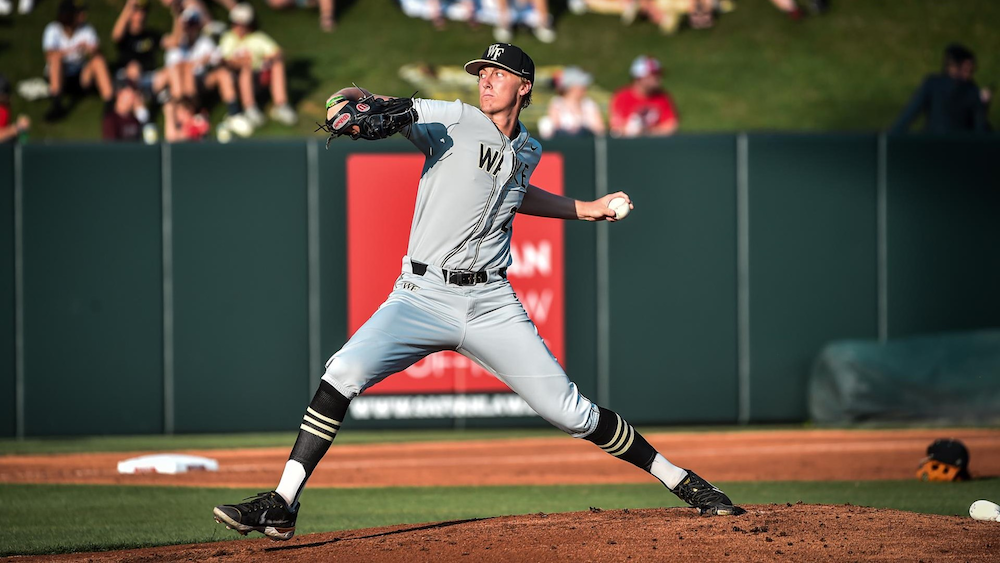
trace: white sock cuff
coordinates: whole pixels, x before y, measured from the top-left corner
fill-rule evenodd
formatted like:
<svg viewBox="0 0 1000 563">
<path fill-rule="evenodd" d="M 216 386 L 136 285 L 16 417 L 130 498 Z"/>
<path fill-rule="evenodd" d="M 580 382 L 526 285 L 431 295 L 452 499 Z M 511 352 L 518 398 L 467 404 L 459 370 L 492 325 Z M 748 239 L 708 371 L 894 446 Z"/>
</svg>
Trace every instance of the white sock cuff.
<svg viewBox="0 0 1000 563">
<path fill-rule="evenodd" d="M 299 494 L 307 478 L 305 468 L 300 462 L 293 460 L 287 460 L 285 467 L 278 485 L 276 491 L 286 502 L 290 508 L 293 508 Z"/>
<path fill-rule="evenodd" d="M 672 464 L 663 456 L 658 452 L 653 461 L 649 472 L 662 482 L 667 487 L 671 490 L 675 489 L 680 482 L 687 476 L 687 471 Z"/>
</svg>

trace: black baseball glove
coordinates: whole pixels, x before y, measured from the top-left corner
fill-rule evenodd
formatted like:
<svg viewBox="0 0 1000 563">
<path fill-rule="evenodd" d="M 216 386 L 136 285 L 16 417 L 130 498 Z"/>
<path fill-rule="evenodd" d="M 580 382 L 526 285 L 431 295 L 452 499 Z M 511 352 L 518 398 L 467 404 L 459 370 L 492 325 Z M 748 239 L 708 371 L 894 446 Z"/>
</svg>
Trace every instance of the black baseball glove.
<svg viewBox="0 0 1000 563">
<path fill-rule="evenodd" d="M 371 140 L 383 139 L 392 135 L 414 122 L 417 117 L 412 98 L 396 98 L 384 100 L 370 95 L 357 101 L 348 101 L 342 96 L 333 97 L 326 106 L 330 108 L 343 103 L 336 113 L 327 119 L 325 124 L 320 124 L 316 131 L 324 130 L 330 135 L 327 141 L 327 149 L 331 140 L 347 134 L 354 140 L 361 138 Z"/>
</svg>

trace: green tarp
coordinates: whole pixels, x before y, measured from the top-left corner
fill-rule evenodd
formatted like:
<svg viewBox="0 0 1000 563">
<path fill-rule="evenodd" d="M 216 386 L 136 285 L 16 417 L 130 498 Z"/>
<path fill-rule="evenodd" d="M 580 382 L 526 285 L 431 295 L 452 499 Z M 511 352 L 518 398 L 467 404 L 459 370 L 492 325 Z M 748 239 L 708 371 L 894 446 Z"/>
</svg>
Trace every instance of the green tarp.
<svg viewBox="0 0 1000 563">
<path fill-rule="evenodd" d="M 979 424 L 1000 421 L 1000 329 L 902 338 L 884 343 L 870 341 L 845 341 L 830 343 L 823 349 L 812 369 L 809 387 L 809 404 L 811 419 L 822 423 L 852 423 L 868 421 L 921 421 L 925 422 Z"/>
</svg>

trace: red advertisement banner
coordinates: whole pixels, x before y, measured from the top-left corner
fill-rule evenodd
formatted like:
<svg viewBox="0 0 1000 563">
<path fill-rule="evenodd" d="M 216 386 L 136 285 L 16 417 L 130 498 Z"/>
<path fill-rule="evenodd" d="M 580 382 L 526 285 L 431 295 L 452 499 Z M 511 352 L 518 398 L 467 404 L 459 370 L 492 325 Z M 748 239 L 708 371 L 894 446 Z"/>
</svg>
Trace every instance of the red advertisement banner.
<svg viewBox="0 0 1000 563">
<path fill-rule="evenodd" d="M 387 297 L 400 272 L 401 259 L 405 255 L 418 182 L 424 159 L 420 154 L 354 154 L 347 158 L 348 308 L 348 333 L 353 334 Z M 520 215 L 515 219 L 512 246 L 513 263 L 508 272 L 508 278 L 552 353 L 561 360 L 564 349 L 563 221 Z M 472 361 L 454 352 L 442 352 L 430 356 L 368 390 L 365 394 L 408 394 L 475 393 L 508 391 L 506 386 Z M 560 153 L 545 153 L 531 179 L 532 183 L 556 194 L 563 194 L 563 159 Z"/>
</svg>

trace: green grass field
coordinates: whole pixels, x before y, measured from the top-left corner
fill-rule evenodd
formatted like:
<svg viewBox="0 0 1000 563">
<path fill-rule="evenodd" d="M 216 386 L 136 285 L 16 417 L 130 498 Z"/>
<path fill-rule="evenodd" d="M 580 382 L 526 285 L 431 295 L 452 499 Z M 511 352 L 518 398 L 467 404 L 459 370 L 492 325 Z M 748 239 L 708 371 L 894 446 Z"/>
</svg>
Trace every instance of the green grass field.
<svg viewBox="0 0 1000 563">
<path fill-rule="evenodd" d="M 1000 20 L 1000 3 L 990 0 L 943 2 L 936 0 L 900 0 L 882 3 L 865 0 L 833 0 L 830 14 L 795 23 L 776 11 L 767 0 L 737 0 L 737 11 L 723 16 L 716 27 L 707 31 L 686 30 L 667 38 L 646 21 L 624 28 L 615 17 L 590 14 L 577 16 L 566 13 L 563 0 L 552 0 L 559 40 L 544 46 L 527 33 L 518 33 L 513 41 L 528 50 L 539 65 L 578 64 L 594 74 L 598 86 L 610 91 L 628 81 L 628 63 L 641 52 L 658 56 L 667 67 L 666 84 L 675 97 L 682 114 L 682 131 L 781 130 L 881 130 L 890 124 L 924 74 L 938 70 L 941 50 L 950 41 L 963 41 L 979 54 L 979 83 L 986 85 L 1000 80 L 1000 34 L 995 33 L 995 23 Z M 315 10 L 274 12 L 257 3 L 262 27 L 283 45 L 290 68 L 290 90 L 302 118 L 298 127 L 266 126 L 257 136 L 309 136 L 327 95 L 352 81 L 387 94 L 408 95 L 413 89 L 397 75 L 401 65 L 414 62 L 455 65 L 477 56 L 492 39 L 491 29 L 450 22 L 444 32 L 435 31 L 430 23 L 405 17 L 393 0 L 337 1 L 340 25 L 334 35 L 320 33 Z M 0 18 L 0 69 L 15 81 L 42 74 L 41 30 L 54 16 L 56 0 L 42 1 L 31 15 Z M 100 102 L 94 96 L 83 101 L 65 121 L 51 126 L 41 121 L 47 102 L 15 100 L 14 111 L 28 113 L 36 123 L 31 139 L 98 139 Z M 104 54 L 114 57 L 109 32 L 124 0 L 91 1 L 90 19 L 102 36 Z M 169 24 L 167 11 L 157 8 L 150 16 L 151 25 L 167 31 Z M 210 2 L 217 17 L 225 18 L 218 6 Z M 1000 114 L 993 103 L 993 123 Z"/>
<path fill-rule="evenodd" d="M 3 484 L 0 489 L 0 556 L 105 550 L 236 539 L 240 537 L 215 523 L 210 512 L 215 504 L 238 501 L 259 491 L 248 489 L 124 486 L 32 485 Z M 308 488 L 301 499 L 304 508 L 296 529 L 299 534 L 400 524 L 545 512 L 549 513 L 585 510 L 592 506 L 605 509 L 680 506 L 679 501 L 656 483 L 635 485 L 379 488 L 336 489 Z M 744 504 L 791 503 L 851 504 L 947 515 L 965 515 L 972 500 L 1000 498 L 1000 479 L 985 479 L 962 483 L 923 483 L 915 480 L 885 481 L 719 483 L 733 498 Z M 114 451 L 267 446 L 287 447 L 293 439 L 292 433 L 272 434 L 122 437 L 0 441 L 0 454 L 28 453 L 36 454 L 84 451 Z M 359 443 L 558 436 L 562 433 L 546 429 L 524 430 L 416 431 L 359 431 L 343 435 L 337 443 Z"/>
</svg>

